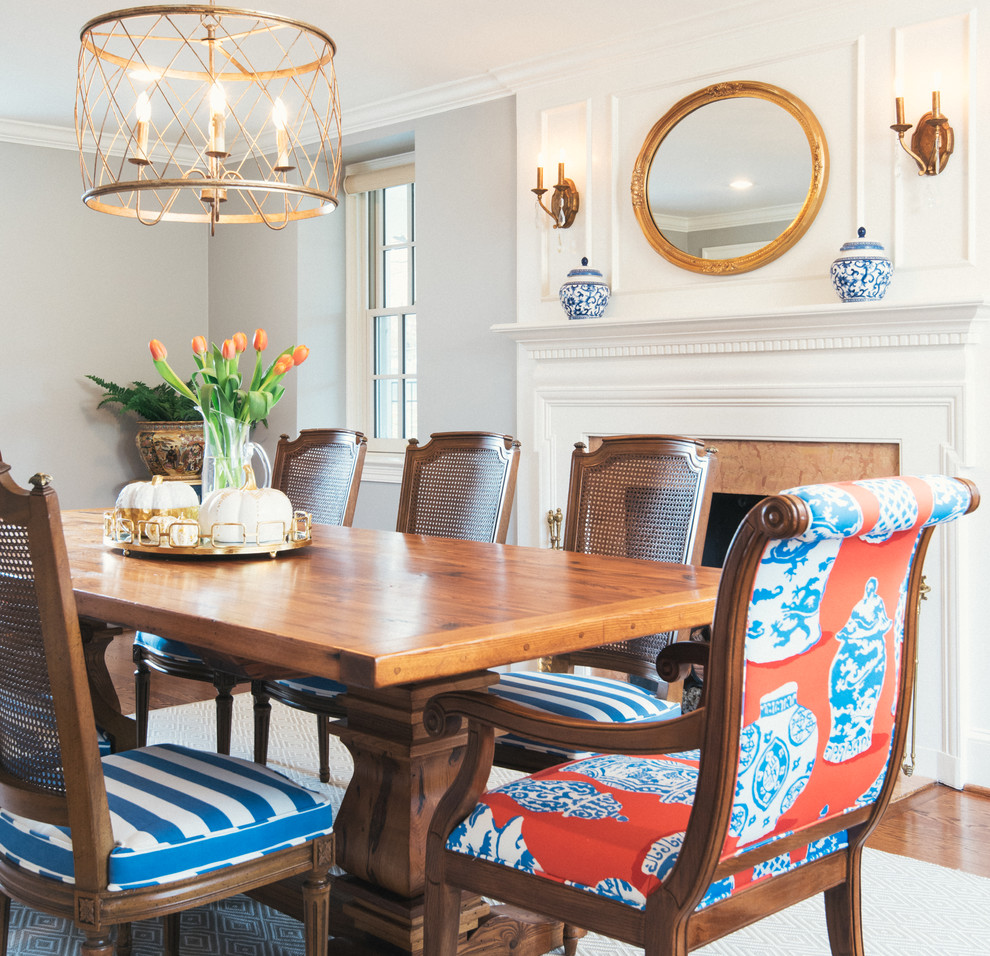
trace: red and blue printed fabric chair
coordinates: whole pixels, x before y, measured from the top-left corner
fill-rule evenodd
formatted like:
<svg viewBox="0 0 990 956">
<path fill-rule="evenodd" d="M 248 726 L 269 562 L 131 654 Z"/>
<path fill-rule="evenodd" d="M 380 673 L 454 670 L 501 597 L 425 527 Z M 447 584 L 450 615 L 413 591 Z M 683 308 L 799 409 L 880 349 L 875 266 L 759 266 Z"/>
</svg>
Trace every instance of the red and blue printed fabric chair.
<svg viewBox="0 0 990 956">
<path fill-rule="evenodd" d="M 177 953 L 179 912 L 285 880 L 296 885 L 305 915 L 305 956 L 325 956 L 329 927 L 329 872 L 334 860 L 333 809 L 327 796 L 301 787 L 280 774 L 244 760 L 173 745 L 134 748 L 101 758 L 92 700 L 57 499 L 46 475 L 34 475 L 29 493 L 11 481 L 8 464 L 0 461 L 0 798 L 0 937 L 5 952 L 12 898 L 33 909 L 72 920 L 82 933 L 82 956 L 113 956 L 113 929 L 117 926 L 117 952 L 130 952 L 130 921 L 166 917 L 166 952 Z"/>
<path fill-rule="evenodd" d="M 590 721 L 551 720 L 485 694 L 449 694 L 435 698 L 426 714 L 431 732 L 444 733 L 468 717 L 469 745 L 462 771 L 434 815 L 428 839 L 425 956 L 453 956 L 461 890 L 478 893 L 644 948 L 649 956 L 679 956 L 797 901 L 823 892 L 833 956 L 863 956 L 860 861 L 864 842 L 879 821 L 894 787 L 908 724 L 922 564 L 933 528 L 977 508 L 978 492 L 968 480 L 935 476 L 891 478 L 806 486 L 765 499 L 751 510 L 734 537 L 720 583 L 706 675 L 706 693 L 701 708 L 660 724 L 603 726 Z M 493 751 L 493 727 L 597 752 L 483 793 Z"/>
<path fill-rule="evenodd" d="M 648 560 L 696 564 L 701 562 L 718 461 L 702 442 L 680 436 L 644 435 L 604 436 L 590 453 L 584 443 L 577 443 L 572 454 L 563 550 Z M 504 699 L 558 716 L 617 723 L 663 720 L 681 715 L 681 703 L 658 696 L 660 685 L 656 664 L 658 653 L 678 638 L 674 631 L 619 641 L 552 658 L 550 671 L 514 671 L 502 674 L 488 692 Z M 528 772 L 588 754 L 576 753 L 509 734 L 499 738 L 495 753 L 495 764 Z M 624 674 L 625 680 L 572 671 L 576 665 Z"/>
</svg>

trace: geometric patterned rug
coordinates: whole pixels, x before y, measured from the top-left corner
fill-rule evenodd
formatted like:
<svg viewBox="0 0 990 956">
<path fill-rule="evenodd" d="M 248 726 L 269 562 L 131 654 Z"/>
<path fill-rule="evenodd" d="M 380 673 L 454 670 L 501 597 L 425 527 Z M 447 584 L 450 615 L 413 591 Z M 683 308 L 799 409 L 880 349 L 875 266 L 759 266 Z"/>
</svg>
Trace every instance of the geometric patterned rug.
<svg viewBox="0 0 990 956">
<path fill-rule="evenodd" d="M 990 880 L 903 857 L 867 849 L 863 863 L 863 917 L 866 956 L 911 956 L 937 953 L 941 956 L 972 956 L 990 953 Z M 242 896 L 182 914 L 181 956 L 301 956 L 303 951 L 302 924 Z M 821 898 L 804 902 L 695 952 L 699 956 L 830 956 Z M 336 738 L 331 737 L 331 782 L 320 785 L 315 772 L 317 765 L 315 718 L 273 702 L 269 765 L 313 789 L 323 790 L 337 806 L 350 775 L 350 756 Z M 71 923 L 13 904 L 7 956 L 76 956 L 80 937 Z M 169 741 L 210 750 L 215 744 L 214 705 L 207 701 L 151 712 L 149 743 Z M 236 694 L 232 753 L 250 759 L 253 750 L 250 694 Z M 132 925 L 133 956 L 158 956 L 162 953 L 161 924 L 153 920 Z M 589 933 L 578 945 L 578 956 L 640 956 L 642 950 Z M 494 786 L 507 782 L 518 774 L 496 768 L 489 783 Z"/>
</svg>

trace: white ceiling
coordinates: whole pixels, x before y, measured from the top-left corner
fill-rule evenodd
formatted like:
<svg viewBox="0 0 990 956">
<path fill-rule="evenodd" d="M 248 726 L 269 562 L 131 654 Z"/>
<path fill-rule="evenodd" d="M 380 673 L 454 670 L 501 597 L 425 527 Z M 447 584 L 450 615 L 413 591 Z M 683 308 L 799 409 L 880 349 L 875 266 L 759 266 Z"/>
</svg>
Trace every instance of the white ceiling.
<svg viewBox="0 0 990 956">
<path fill-rule="evenodd" d="M 479 99 L 506 92 L 505 76 L 538 71 L 566 54 L 594 55 L 595 49 L 656 33 L 658 50 L 674 24 L 688 27 L 692 21 L 711 21 L 716 31 L 727 13 L 746 19 L 746 8 L 775 6 L 765 0 L 707 0 L 696 5 L 679 0 L 567 0 L 563 3 L 538 5 L 529 0 L 500 0 L 496 3 L 465 0 L 372 0 L 368 2 L 330 3 L 325 0 L 262 0 L 242 3 L 246 6 L 303 20 L 326 31 L 337 43 L 336 67 L 346 132 L 361 126 L 361 116 L 384 111 L 385 104 L 409 102 L 418 97 L 432 101 L 438 109 L 458 104 L 461 89 L 470 88 Z M 46 0 L 5 4 L 4 28 L 0 35 L 0 119 L 65 128 L 72 128 L 79 30 L 87 20 L 121 7 L 96 0 Z"/>
</svg>

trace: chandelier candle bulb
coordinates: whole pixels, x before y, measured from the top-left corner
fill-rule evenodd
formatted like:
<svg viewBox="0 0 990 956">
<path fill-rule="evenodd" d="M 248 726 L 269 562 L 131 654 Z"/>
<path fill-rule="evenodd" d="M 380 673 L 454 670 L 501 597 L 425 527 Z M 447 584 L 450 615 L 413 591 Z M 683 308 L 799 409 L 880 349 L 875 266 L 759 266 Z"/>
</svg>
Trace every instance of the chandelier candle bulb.
<svg viewBox="0 0 990 956">
<path fill-rule="evenodd" d="M 226 99 L 222 88 L 219 83 L 214 83 L 210 92 L 210 126 L 209 147 L 207 151 L 207 155 L 218 157 L 225 157 L 229 155 L 225 150 L 225 117 Z"/>
<path fill-rule="evenodd" d="M 287 171 L 293 168 L 289 161 L 288 154 L 288 133 L 286 128 L 287 118 L 286 108 L 282 100 L 277 98 L 272 113 L 273 120 L 276 130 L 276 138 L 277 158 L 275 167 L 276 171 Z"/>
<path fill-rule="evenodd" d="M 146 92 L 141 92 L 137 99 L 135 107 L 135 114 L 137 121 L 136 141 L 134 154 L 129 161 L 138 165 L 148 165 L 150 161 L 147 154 L 149 135 L 149 123 L 151 110 L 148 96 Z"/>
</svg>

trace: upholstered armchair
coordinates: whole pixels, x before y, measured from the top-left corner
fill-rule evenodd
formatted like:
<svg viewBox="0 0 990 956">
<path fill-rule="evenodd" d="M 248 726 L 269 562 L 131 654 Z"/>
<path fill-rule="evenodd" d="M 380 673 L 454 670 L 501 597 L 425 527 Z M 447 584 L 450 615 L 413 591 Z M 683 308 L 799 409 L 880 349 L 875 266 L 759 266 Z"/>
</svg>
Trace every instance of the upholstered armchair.
<svg viewBox="0 0 990 956">
<path fill-rule="evenodd" d="M 604 437 L 592 452 L 579 442 L 572 453 L 563 550 L 678 563 L 700 563 L 718 462 L 699 440 L 661 435 L 625 435 Z M 679 703 L 658 697 L 657 654 L 679 637 L 674 631 L 629 639 L 553 658 L 550 670 L 508 672 L 490 690 L 495 696 L 553 714 L 605 722 L 630 722 L 665 719 L 681 714 Z M 495 763 L 515 769 L 536 770 L 578 755 L 511 734 L 498 739 Z M 573 672 L 575 665 L 629 675 L 625 678 Z"/>
<path fill-rule="evenodd" d="M 461 890 L 483 894 L 644 948 L 649 956 L 678 956 L 796 902 L 822 892 L 833 956 L 863 956 L 860 861 L 865 842 L 884 812 L 895 784 L 908 726 L 922 566 L 933 528 L 977 508 L 978 492 L 966 479 L 930 475 L 805 486 L 762 501 L 746 516 L 727 555 L 716 606 L 702 707 L 668 721 L 617 725 L 550 717 L 482 693 L 441 695 L 426 712 L 428 728 L 440 735 L 467 717 L 470 743 L 458 779 L 437 809 L 427 838 L 426 956 L 453 956 Z M 551 768 L 486 792 L 496 726 L 552 744 L 593 752 L 589 757 Z"/>
<path fill-rule="evenodd" d="M 130 921 L 164 916 L 167 951 L 176 956 L 179 912 L 276 882 L 293 881 L 304 899 L 306 956 L 325 956 L 329 926 L 329 870 L 333 862 L 333 812 L 329 800 L 251 762 L 173 745 L 143 747 L 101 757 L 58 504 L 47 475 L 34 475 L 30 493 L 13 483 L 6 463 L 0 461 L 0 654 L 4 663 L 0 680 L 0 933 L 5 952 L 11 901 L 73 921 L 83 934 L 83 956 L 113 956 L 113 927 L 117 927 L 117 952 L 129 953 Z"/>
<path fill-rule="evenodd" d="M 368 441 L 362 433 L 344 429 L 303 429 L 294 441 L 286 433 L 280 436 L 273 461 L 272 486 L 286 494 L 294 508 L 311 514 L 314 523 L 349 526 L 353 518 Z M 176 677 L 212 683 L 216 692 L 217 752 L 226 754 L 230 752 L 233 702 L 231 690 L 247 679 L 206 662 L 195 647 L 148 632 L 140 631 L 136 634 L 132 652 L 135 665 L 135 703 L 139 744 L 146 744 L 150 703 L 151 670 Z"/>
<path fill-rule="evenodd" d="M 510 519 L 519 460 L 520 443 L 508 436 L 485 432 L 435 432 L 424 446 L 412 438 L 405 453 L 396 530 L 401 532 L 505 543 Z M 251 683 L 255 704 L 255 761 L 267 763 L 271 700 L 315 714 L 318 722 L 319 779 L 329 782 L 329 736 L 334 730 L 336 720 L 347 715 L 344 705 L 345 684 L 326 678 L 304 675 L 276 680 L 256 680 Z"/>
</svg>

